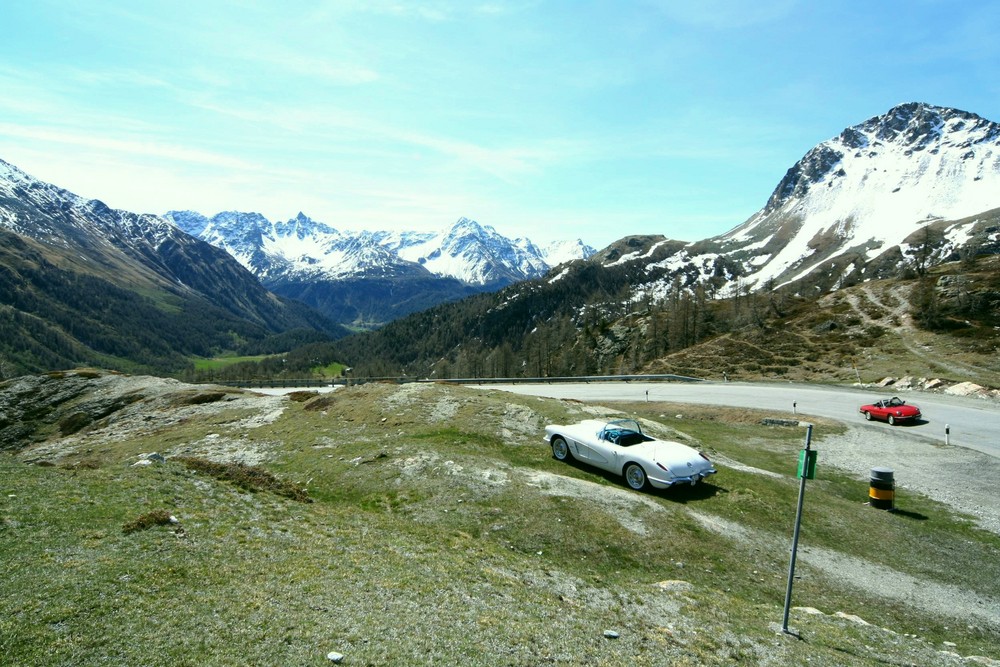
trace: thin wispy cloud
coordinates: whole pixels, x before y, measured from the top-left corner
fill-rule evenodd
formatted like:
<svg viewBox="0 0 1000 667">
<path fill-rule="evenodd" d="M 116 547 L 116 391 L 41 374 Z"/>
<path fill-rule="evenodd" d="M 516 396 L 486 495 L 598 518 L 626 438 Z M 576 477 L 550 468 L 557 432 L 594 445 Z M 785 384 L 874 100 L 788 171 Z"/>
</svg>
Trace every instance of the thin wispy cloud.
<svg viewBox="0 0 1000 667">
<path fill-rule="evenodd" d="M 256 170 L 261 166 L 227 155 L 214 153 L 187 147 L 134 139 L 126 140 L 95 136 L 44 128 L 0 123 L 0 133 L 7 136 L 59 145 L 84 147 L 101 151 L 110 151 L 138 156 L 145 158 L 161 158 L 177 162 L 197 164 L 244 170 Z"/>
<path fill-rule="evenodd" d="M 437 228 L 466 215 L 514 236 L 577 237 L 599 246 L 626 234 L 657 233 L 694 240 L 730 230 L 762 206 L 784 172 L 812 146 L 903 101 L 922 101 L 957 107 L 1000 121 L 1000 48 L 992 37 L 1000 9 L 978 0 L 968 3 L 845 0 L 835 6 L 798 0 L 710 0 L 696 4 L 655 1 L 552 3 L 529 0 L 329 0 L 291 9 L 261 0 L 177 1 L 171 4 L 51 1 L 7 4 L 4 9 L 5 38 L 0 44 L 0 157 L 19 156 L 35 177 L 143 209 L 220 206 L 306 213 L 345 226 Z"/>
</svg>

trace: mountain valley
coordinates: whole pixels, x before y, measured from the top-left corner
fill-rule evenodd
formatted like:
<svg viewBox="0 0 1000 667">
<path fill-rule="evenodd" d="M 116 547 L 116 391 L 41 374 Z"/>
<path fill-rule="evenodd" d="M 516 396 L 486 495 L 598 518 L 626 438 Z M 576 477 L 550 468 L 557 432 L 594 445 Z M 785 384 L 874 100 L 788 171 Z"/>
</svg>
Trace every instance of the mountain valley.
<svg viewBox="0 0 1000 667">
<path fill-rule="evenodd" d="M 0 222 L 5 258 L 2 362 L 5 374 L 83 364 L 190 374 L 191 358 L 235 354 L 277 354 L 204 379 L 308 376 L 335 363 L 350 365 L 358 376 L 451 377 L 585 375 L 660 371 L 710 376 L 855 380 L 867 363 L 874 375 L 900 367 L 920 374 L 960 376 L 962 367 L 992 386 L 998 303 L 994 259 L 1000 249 L 1000 126 L 968 112 L 910 102 L 845 130 L 806 153 L 787 173 L 759 212 L 725 234 L 691 243 L 659 236 L 628 236 L 597 252 L 576 241 L 545 252 L 526 239 L 508 239 L 466 217 L 437 234 L 409 232 L 344 233 L 302 214 L 275 224 L 259 214 L 228 212 L 211 217 L 176 210 L 163 218 L 114 210 L 34 179 L 4 162 L 0 177 Z M 952 347 L 969 362 L 934 363 L 935 356 Z M 793 331 L 800 332 L 778 347 L 759 343 Z M 339 323 L 376 331 L 351 335 Z M 881 362 L 890 348 L 905 357 Z M 156 322 L 140 336 L 141 322 Z M 894 344 L 913 331 L 912 342 Z"/>
</svg>

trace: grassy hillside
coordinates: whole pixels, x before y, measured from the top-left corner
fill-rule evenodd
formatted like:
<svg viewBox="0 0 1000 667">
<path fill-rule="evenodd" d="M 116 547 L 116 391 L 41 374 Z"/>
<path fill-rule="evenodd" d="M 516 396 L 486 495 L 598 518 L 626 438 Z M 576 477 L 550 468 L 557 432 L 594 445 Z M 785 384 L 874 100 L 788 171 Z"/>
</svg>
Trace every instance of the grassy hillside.
<svg viewBox="0 0 1000 667">
<path fill-rule="evenodd" d="M 949 508 L 900 489 L 896 501 L 908 511 L 895 514 L 866 508 L 867 483 L 825 467 L 809 486 L 801 544 L 814 554 L 797 569 L 791 625 L 802 638 L 779 633 L 798 484 L 793 475 L 804 429 L 761 425 L 758 414 L 646 403 L 613 408 L 645 418 L 649 431 L 689 442 L 711 455 L 721 471 L 704 485 L 643 494 L 631 492 L 615 477 L 554 461 L 541 439 L 545 423 L 562 423 L 608 412 L 608 408 L 430 384 L 357 386 L 322 395 L 303 393 L 282 398 L 147 378 L 73 372 L 0 383 L 0 653 L 9 665 L 122 664 L 163 665 L 330 664 L 326 654 L 338 651 L 351 665 L 736 665 L 965 665 L 961 656 L 984 655 L 1000 660 L 1000 539 Z M 889 597 L 823 563 L 858 563 L 856 568 L 957 593 L 953 607 L 928 608 Z M 815 443 L 840 433 L 836 423 L 816 423 Z"/>
</svg>

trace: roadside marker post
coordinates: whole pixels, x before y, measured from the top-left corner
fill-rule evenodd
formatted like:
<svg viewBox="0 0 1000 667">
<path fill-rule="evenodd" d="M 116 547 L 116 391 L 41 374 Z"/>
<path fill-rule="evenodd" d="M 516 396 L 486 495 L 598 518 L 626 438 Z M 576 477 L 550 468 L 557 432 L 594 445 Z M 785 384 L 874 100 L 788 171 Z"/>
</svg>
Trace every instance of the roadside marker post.
<svg viewBox="0 0 1000 667">
<path fill-rule="evenodd" d="M 946 424 L 945 427 L 945 446 L 950 445 L 950 424 Z"/>
<path fill-rule="evenodd" d="M 804 497 L 807 479 L 813 479 L 815 475 L 817 452 L 811 449 L 811 437 L 813 425 L 807 425 L 805 448 L 800 452 L 798 467 L 798 475 L 800 479 L 800 485 L 791 552 L 783 615 L 782 632 L 788 634 L 796 634 L 789 631 L 788 623 L 798 543 L 800 533 L 801 519 L 804 501 Z"/>
</svg>

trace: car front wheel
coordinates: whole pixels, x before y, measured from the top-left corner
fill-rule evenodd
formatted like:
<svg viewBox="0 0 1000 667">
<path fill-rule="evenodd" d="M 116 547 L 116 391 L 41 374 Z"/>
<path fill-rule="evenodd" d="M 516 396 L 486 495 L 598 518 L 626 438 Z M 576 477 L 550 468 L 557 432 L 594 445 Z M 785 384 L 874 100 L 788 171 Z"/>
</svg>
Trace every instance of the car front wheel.
<svg viewBox="0 0 1000 667">
<path fill-rule="evenodd" d="M 865 411 L 864 414 L 864 416 L 867 421 L 871 421 L 872 417 L 870 412 L 869 411 Z"/>
<path fill-rule="evenodd" d="M 638 491 L 642 490 L 646 487 L 647 483 L 646 475 L 642 467 L 636 463 L 629 463 L 624 470 L 624 475 L 626 482 L 630 488 Z"/>
<path fill-rule="evenodd" d="M 889 425 L 895 425 L 896 421 L 894 417 L 895 416 L 889 415 L 887 420 Z"/>
<path fill-rule="evenodd" d="M 552 438 L 551 444 L 552 452 L 554 458 L 560 461 L 569 461 L 572 457 L 565 438 L 558 436 Z"/>
</svg>

